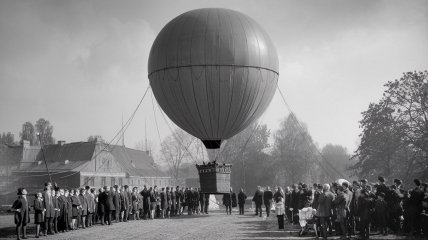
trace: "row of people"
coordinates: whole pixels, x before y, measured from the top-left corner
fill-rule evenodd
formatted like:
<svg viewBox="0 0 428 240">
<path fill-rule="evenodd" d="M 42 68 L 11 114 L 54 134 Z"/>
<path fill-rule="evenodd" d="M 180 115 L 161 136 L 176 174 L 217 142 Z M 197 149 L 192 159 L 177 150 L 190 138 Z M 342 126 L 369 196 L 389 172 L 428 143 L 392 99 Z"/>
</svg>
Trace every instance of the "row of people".
<svg viewBox="0 0 428 240">
<path fill-rule="evenodd" d="M 97 190 L 88 186 L 78 189 L 62 189 L 57 187 L 53 188 L 51 183 L 46 183 L 43 192 L 36 193 L 32 206 L 34 210 L 34 222 L 36 226 L 36 239 L 41 236 L 52 235 L 62 232 L 91 227 L 98 222 L 102 225 L 110 225 L 114 222 L 126 222 L 130 220 L 137 220 L 172 217 L 183 214 L 186 208 L 189 215 L 196 214 L 208 214 L 209 200 L 209 194 L 200 193 L 197 188 L 171 187 L 162 188 L 158 189 L 157 186 L 147 188 L 146 185 L 140 192 L 137 186 L 132 188 L 126 185 L 122 187 L 116 185 L 112 187 L 105 186 Z M 28 202 L 26 189 L 20 188 L 18 191 L 18 198 L 13 204 L 11 209 L 15 212 L 16 235 L 19 240 L 21 235 L 23 239 L 27 239 L 26 228 L 30 220 L 29 213 L 31 204 Z"/>
</svg>

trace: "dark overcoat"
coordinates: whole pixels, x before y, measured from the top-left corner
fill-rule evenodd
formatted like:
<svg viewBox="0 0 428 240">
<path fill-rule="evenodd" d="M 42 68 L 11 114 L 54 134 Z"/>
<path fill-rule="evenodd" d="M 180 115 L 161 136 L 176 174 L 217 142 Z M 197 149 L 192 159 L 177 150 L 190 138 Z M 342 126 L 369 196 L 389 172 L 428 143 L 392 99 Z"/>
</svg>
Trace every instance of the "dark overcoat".
<svg viewBox="0 0 428 240">
<path fill-rule="evenodd" d="M 27 199 L 21 196 L 19 196 L 17 200 L 16 199 L 11 208 L 15 210 L 15 212 L 14 221 L 17 226 L 27 226 L 27 225 L 30 221 L 29 210 L 30 212 L 29 205 Z M 17 211 L 16 210 L 19 210 L 19 212 Z"/>
<path fill-rule="evenodd" d="M 244 205 L 247 198 L 246 194 L 243 192 L 239 192 L 238 195 L 238 204 L 240 205 Z"/>
<path fill-rule="evenodd" d="M 260 190 L 256 190 L 256 191 L 253 197 L 252 201 L 255 202 L 256 206 L 262 205 L 263 203 L 263 192 Z"/>
<path fill-rule="evenodd" d="M 53 202 L 53 198 L 55 198 L 55 196 L 50 195 L 46 192 L 43 193 L 43 198 L 44 208 L 46 209 L 45 213 L 45 217 L 47 218 L 51 218 L 54 217 L 55 213 Z"/>
</svg>

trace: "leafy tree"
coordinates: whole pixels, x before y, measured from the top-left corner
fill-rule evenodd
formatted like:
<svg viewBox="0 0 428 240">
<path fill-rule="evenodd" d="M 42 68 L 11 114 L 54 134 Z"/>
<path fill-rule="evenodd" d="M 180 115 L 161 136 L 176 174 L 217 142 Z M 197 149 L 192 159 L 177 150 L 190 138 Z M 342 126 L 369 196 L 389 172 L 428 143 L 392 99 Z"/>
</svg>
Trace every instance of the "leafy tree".
<svg viewBox="0 0 428 240">
<path fill-rule="evenodd" d="M 25 122 L 22 126 L 22 130 L 20 133 L 20 138 L 22 143 L 25 140 L 30 142 L 30 145 L 32 145 L 36 144 L 37 141 L 36 140 L 35 129 L 32 123 L 30 122 Z"/>
<path fill-rule="evenodd" d="M 51 126 L 49 121 L 44 119 L 45 118 L 41 118 L 36 122 L 35 127 L 36 133 L 40 134 L 39 135 L 39 137 L 37 139 L 37 143 L 41 145 L 40 140 L 41 140 L 43 145 L 55 144 L 54 143 L 55 141 L 52 135 L 53 133 L 53 126 Z"/>
<path fill-rule="evenodd" d="M 422 72 L 410 72 L 404 73 L 400 79 L 389 82 L 385 84 L 386 89 L 381 100 L 377 103 L 371 103 L 367 111 L 362 113 L 363 117 L 359 124 L 362 129 L 360 144 L 353 157 L 359 161 L 353 166 L 356 175 L 373 179 L 380 175 L 387 177 L 400 177 L 406 179 L 410 179 L 414 177 L 423 177 L 428 175 L 428 71 Z"/>
<path fill-rule="evenodd" d="M 0 143 L 8 145 L 14 145 L 16 144 L 14 138 L 14 134 L 13 134 L 10 132 L 5 133 L 3 132 L 0 136 Z"/>
<path fill-rule="evenodd" d="M 318 177 L 316 174 L 318 166 L 317 162 L 319 161 L 318 156 L 313 148 L 315 147 L 312 141 L 312 137 L 309 134 L 305 126 L 301 126 L 294 115 L 290 115 L 283 120 L 280 126 L 280 129 L 275 132 L 274 137 L 274 144 L 272 154 L 276 161 L 275 174 L 278 182 L 282 185 L 288 185 L 303 181 L 308 183 L 317 181 Z"/>
</svg>

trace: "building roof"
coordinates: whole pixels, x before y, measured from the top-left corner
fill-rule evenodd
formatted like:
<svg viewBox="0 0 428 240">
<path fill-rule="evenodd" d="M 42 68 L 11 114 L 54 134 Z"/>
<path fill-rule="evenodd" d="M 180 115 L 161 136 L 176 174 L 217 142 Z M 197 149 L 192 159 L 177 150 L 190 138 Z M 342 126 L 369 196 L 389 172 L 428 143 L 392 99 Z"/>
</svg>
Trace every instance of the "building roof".
<svg viewBox="0 0 428 240">
<path fill-rule="evenodd" d="M 38 150 L 30 147 L 28 149 L 24 147 L 24 154 L 30 159 L 22 159 L 27 164 L 22 164 L 20 168 L 17 172 L 46 172 L 46 165 L 43 163 L 45 158 L 49 169 L 51 172 L 78 171 L 83 168 L 85 164 L 92 160 L 92 156 L 94 152 L 95 147 L 95 143 L 89 142 L 73 142 L 75 143 L 63 144 L 64 145 L 58 144 L 45 145 L 43 149 L 44 151 L 44 155 L 40 148 Z M 34 154 L 36 156 L 34 159 Z"/>
<path fill-rule="evenodd" d="M 98 152 L 96 146 L 104 143 L 86 142 L 73 142 L 75 143 L 46 145 L 44 148 L 44 158 L 42 152 L 38 148 L 38 153 L 33 149 L 29 148 L 27 153 L 28 157 L 33 159 L 25 160 L 27 164 L 21 164 L 21 168 L 15 172 L 46 172 L 46 167 L 43 161 L 45 157 L 50 172 L 80 171 L 86 167 L 87 165 Z M 123 146 L 114 145 L 110 145 L 108 151 L 112 154 L 113 158 L 117 161 L 130 176 L 147 177 L 167 177 L 167 175 L 158 168 L 151 157 L 144 151 L 127 148 Z M 100 146 L 100 149 L 104 149 L 104 146 Z M 21 148 L 21 159 L 22 157 L 22 146 Z"/>
<path fill-rule="evenodd" d="M 151 177 L 167 177 L 167 175 L 156 166 L 152 157 L 148 155 L 145 151 L 127 148 L 123 146 L 114 145 L 116 146 L 112 146 L 111 152 L 114 157 L 126 170 L 130 176 Z"/>
</svg>

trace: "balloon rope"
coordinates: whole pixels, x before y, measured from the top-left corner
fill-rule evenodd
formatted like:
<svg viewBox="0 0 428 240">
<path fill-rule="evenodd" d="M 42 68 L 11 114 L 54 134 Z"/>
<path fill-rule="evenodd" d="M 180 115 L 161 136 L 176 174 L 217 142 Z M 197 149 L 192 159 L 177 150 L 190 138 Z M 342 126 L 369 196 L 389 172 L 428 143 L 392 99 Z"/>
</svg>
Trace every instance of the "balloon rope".
<svg viewBox="0 0 428 240">
<path fill-rule="evenodd" d="M 116 134 L 111 140 L 109 143 L 105 144 L 103 148 L 95 154 L 92 157 L 90 161 L 91 161 L 104 151 L 109 147 L 110 147 L 114 140 L 124 132 L 126 131 L 133 119 L 137 111 L 141 105 L 147 93 L 150 88 L 150 84 L 146 90 L 144 94 L 133 113 L 127 121 Z M 21 177 L 38 177 L 47 176 L 47 174 L 37 174 L 35 175 L 26 175 Z M 121 139 L 122 138 L 118 138 L 113 146 L 109 149 L 106 151 L 110 151 L 113 150 Z M 73 173 L 59 178 L 66 178 L 74 175 L 79 173 L 81 172 L 77 171 Z M 69 172 L 72 170 L 68 170 L 66 171 L 59 172 L 53 173 L 50 174 L 54 175 Z M 100 165 L 98 169 L 102 168 L 103 166 L 107 161 L 105 161 Z M 86 181 L 82 186 L 88 185 Z M 95 174 L 91 176 L 91 178 L 95 176 Z M 94 171 L 97 172 L 97 170 Z M 88 180 L 90 179 L 89 177 Z"/>
<path fill-rule="evenodd" d="M 307 143 L 310 148 L 308 149 L 314 153 L 314 148 L 324 161 L 335 173 L 336 173 L 341 177 L 346 179 L 346 177 L 330 163 L 321 152 L 313 143 L 313 142 L 308 139 L 305 133 L 305 129 L 296 116 L 289 105 L 286 101 L 284 96 L 281 90 L 277 84 L 277 88 L 283 101 L 286 106 L 292 117 L 292 119 L 297 125 L 300 131 L 303 138 Z M 323 166 L 321 161 L 317 161 L 318 165 L 326 171 L 324 172 L 329 172 L 329 170 L 327 170 L 325 166 Z"/>
</svg>

